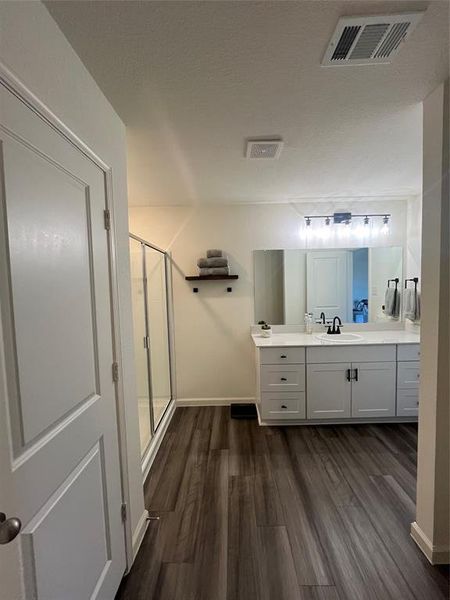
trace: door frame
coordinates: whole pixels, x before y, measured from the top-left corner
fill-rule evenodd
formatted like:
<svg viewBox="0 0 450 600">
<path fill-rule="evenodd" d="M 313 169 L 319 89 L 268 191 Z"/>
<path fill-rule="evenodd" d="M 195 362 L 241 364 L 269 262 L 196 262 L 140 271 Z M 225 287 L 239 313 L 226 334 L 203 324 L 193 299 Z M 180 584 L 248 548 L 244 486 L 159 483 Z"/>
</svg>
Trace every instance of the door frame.
<svg viewBox="0 0 450 600">
<path fill-rule="evenodd" d="M 110 226 L 107 231 L 108 257 L 111 310 L 111 325 L 113 361 L 118 364 L 118 377 L 114 384 L 116 401 L 119 455 L 119 464 L 121 481 L 122 501 L 125 506 L 130 505 L 128 460 L 126 450 L 127 446 L 124 393 L 123 384 L 123 367 L 121 342 L 117 264 L 117 240 L 114 211 L 112 177 L 113 169 L 105 162 L 67 126 L 18 78 L 0 60 L 0 84 L 4 87 L 69 142 L 99 168 L 104 173 L 105 193 L 105 207 L 109 212 Z M 131 523 L 129 518 L 123 522 L 126 565 L 126 573 L 130 569 L 133 561 L 133 549 Z"/>
</svg>

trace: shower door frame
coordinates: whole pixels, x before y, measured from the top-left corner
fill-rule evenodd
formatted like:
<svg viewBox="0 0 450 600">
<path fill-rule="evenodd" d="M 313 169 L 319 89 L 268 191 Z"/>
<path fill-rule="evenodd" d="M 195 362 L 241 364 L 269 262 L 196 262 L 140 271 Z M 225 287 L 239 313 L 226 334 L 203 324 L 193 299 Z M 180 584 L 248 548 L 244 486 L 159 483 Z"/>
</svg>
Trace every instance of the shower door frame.
<svg viewBox="0 0 450 600">
<path fill-rule="evenodd" d="M 129 237 L 141 244 L 142 254 L 142 270 L 144 297 L 145 331 L 144 330 L 145 347 L 147 354 L 147 369 L 149 400 L 150 424 L 151 437 L 144 451 L 141 456 L 141 462 L 144 463 L 148 455 L 151 451 L 155 435 L 174 401 L 173 351 L 173 337 L 172 304 L 171 271 L 169 268 L 170 254 L 157 246 L 134 234 L 129 233 Z M 164 258 L 165 292 L 166 294 L 166 309 L 169 370 L 169 401 L 159 419 L 158 423 L 155 425 L 153 405 L 153 394 L 151 362 L 150 327 L 149 320 L 148 297 L 148 288 L 145 247 L 149 248 L 162 254 Z"/>
</svg>

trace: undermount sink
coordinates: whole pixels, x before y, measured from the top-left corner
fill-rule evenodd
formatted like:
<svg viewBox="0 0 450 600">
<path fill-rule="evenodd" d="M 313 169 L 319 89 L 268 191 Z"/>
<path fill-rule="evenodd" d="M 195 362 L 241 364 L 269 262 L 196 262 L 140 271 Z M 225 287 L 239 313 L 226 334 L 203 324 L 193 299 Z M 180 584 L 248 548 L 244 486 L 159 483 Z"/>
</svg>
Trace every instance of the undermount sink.
<svg viewBox="0 0 450 600">
<path fill-rule="evenodd" d="M 364 339 L 361 335 L 355 333 L 351 333 L 331 334 L 323 333 L 315 336 L 317 339 L 331 343 L 338 343 L 336 344 L 345 343 L 355 343 Z"/>
</svg>

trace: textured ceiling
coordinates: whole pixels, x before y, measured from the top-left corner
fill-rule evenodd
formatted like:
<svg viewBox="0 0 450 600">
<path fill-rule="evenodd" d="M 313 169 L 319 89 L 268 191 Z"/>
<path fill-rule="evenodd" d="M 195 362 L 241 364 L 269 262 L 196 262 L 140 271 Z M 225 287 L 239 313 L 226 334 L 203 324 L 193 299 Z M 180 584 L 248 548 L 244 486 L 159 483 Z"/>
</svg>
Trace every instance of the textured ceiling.
<svg viewBox="0 0 450 600">
<path fill-rule="evenodd" d="M 449 72 L 448 52 L 449 2 L 361 1 L 172 2 L 100 1 L 50 1 L 47 7 L 127 127 L 129 166 L 129 199 L 131 205 L 151 205 L 234 202 L 278 202 L 320 197 L 397 196 L 421 192 L 421 101 Z M 423 18 L 392 64 L 330 68 L 320 66 L 321 59 L 340 16 L 405 12 L 427 8 Z M 244 158 L 245 137 L 281 136 L 286 143 L 279 161 L 251 162 Z"/>
</svg>

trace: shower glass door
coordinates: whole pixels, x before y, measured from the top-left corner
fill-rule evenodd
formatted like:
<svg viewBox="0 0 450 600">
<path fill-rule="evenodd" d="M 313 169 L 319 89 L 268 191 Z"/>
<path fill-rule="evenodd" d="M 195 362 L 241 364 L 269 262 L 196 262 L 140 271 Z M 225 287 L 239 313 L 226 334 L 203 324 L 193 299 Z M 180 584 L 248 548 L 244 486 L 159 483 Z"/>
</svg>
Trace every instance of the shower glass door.
<svg viewBox="0 0 450 600">
<path fill-rule="evenodd" d="M 167 255 L 148 246 L 145 246 L 145 263 L 147 287 L 147 312 L 150 356 L 151 388 L 151 399 L 155 431 L 171 399 L 170 361 L 167 294 Z"/>
<path fill-rule="evenodd" d="M 130 260 L 131 264 L 135 359 L 136 365 L 136 384 L 138 400 L 141 455 L 144 459 L 152 438 L 164 414 L 172 399 L 168 299 L 168 274 L 169 266 L 167 254 L 130 233 Z"/>
<path fill-rule="evenodd" d="M 144 262 L 144 246 L 138 241 L 130 237 L 130 261 L 131 279 L 134 340 L 135 368 L 136 385 L 139 417 L 140 443 L 141 453 L 143 456 L 151 440 L 152 432 L 150 409 L 149 368 L 148 362 L 146 313 L 145 302 Z"/>
</svg>

